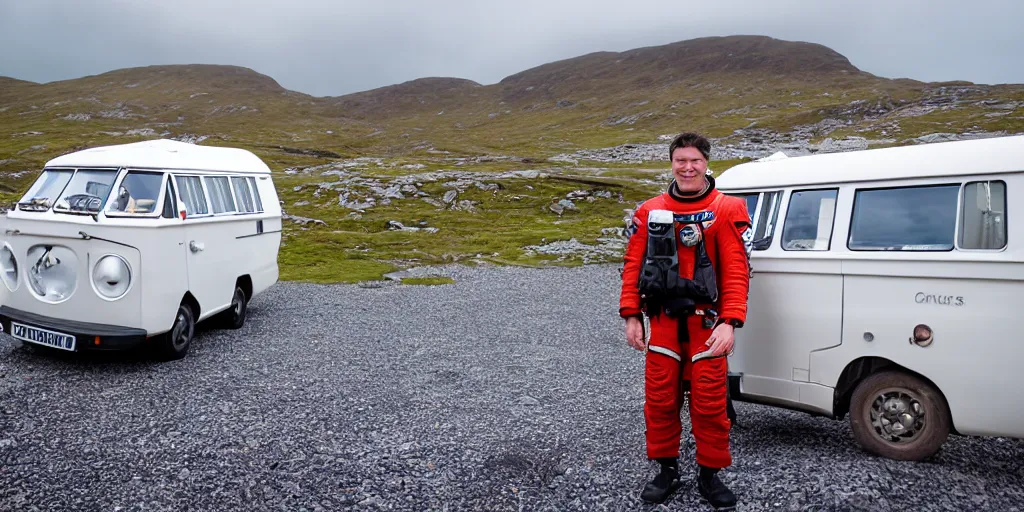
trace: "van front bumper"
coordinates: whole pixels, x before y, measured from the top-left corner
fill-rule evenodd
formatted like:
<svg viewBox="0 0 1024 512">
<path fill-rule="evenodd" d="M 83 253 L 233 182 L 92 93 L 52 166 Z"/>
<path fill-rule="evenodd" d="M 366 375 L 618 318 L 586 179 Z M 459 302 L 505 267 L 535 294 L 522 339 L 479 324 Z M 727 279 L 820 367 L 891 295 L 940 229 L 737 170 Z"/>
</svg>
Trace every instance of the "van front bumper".
<svg viewBox="0 0 1024 512">
<path fill-rule="evenodd" d="M 136 346 L 147 340 L 147 332 L 143 329 L 58 319 L 21 311 L 7 306 L 0 306 L 0 325 L 4 333 L 25 342 L 73 352 L 88 350 L 125 350 Z"/>
</svg>

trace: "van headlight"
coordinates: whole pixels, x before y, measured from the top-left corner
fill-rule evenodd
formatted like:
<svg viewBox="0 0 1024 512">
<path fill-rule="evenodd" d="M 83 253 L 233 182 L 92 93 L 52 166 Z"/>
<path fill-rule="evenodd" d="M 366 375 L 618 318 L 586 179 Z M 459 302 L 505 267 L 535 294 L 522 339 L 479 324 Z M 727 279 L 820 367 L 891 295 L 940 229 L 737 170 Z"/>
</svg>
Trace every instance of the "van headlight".
<svg viewBox="0 0 1024 512">
<path fill-rule="evenodd" d="M 37 298 L 48 303 L 55 304 L 67 300 L 75 291 L 77 287 L 77 277 L 78 259 L 75 253 L 67 247 L 47 244 L 41 244 L 30 247 L 27 253 L 26 268 L 26 276 L 30 288 Z"/>
<path fill-rule="evenodd" d="M 18 267 L 17 260 L 10 246 L 5 244 L 0 250 L 0 277 L 9 290 L 13 292 L 17 289 L 19 277 L 18 276 Z"/>
<path fill-rule="evenodd" d="M 131 281 L 131 274 L 129 265 L 122 257 L 115 255 L 106 255 L 99 259 L 92 270 L 92 281 L 97 293 L 108 299 L 117 299 L 127 294 Z"/>
</svg>

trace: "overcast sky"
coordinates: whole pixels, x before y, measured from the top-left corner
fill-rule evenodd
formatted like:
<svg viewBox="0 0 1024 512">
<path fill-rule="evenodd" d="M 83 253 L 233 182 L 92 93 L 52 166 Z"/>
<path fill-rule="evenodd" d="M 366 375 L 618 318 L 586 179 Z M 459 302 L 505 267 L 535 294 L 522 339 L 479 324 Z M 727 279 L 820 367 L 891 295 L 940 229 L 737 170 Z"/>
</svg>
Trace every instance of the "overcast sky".
<svg viewBox="0 0 1024 512">
<path fill-rule="evenodd" d="M 678 0 L 303 0 L 276 1 L 260 0 L 0 0 L 0 75 L 41 82 L 75 78 L 133 66 L 200 63 L 241 65 L 270 76 L 286 88 L 319 96 L 340 95 L 428 76 L 450 76 L 470 79 L 486 85 L 533 66 L 597 51 L 621 51 L 706 36 L 752 34 L 823 44 L 840 53 L 861 69 L 886 78 L 907 77 L 925 81 L 966 80 L 978 83 L 1024 83 L 1024 1 L 868 0 L 712 0 L 701 2 Z"/>
</svg>

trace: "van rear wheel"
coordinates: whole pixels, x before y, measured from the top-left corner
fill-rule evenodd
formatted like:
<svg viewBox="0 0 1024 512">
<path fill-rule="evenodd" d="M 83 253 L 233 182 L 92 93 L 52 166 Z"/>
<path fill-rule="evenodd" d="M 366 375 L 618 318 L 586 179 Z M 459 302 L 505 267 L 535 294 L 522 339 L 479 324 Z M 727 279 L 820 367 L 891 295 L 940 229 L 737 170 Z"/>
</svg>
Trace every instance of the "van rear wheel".
<svg viewBox="0 0 1024 512">
<path fill-rule="evenodd" d="M 165 361 L 181 359 L 187 355 L 195 332 L 195 317 L 190 307 L 184 303 L 179 306 L 171 329 L 161 337 L 156 348 L 160 358 Z"/>
<path fill-rule="evenodd" d="M 889 371 L 870 375 L 858 385 L 851 398 L 850 421 L 855 440 L 867 451 L 885 457 L 898 460 L 920 461 L 936 454 L 946 440 L 950 431 L 950 415 L 946 401 L 936 389 L 919 378 L 902 372 Z"/>
</svg>

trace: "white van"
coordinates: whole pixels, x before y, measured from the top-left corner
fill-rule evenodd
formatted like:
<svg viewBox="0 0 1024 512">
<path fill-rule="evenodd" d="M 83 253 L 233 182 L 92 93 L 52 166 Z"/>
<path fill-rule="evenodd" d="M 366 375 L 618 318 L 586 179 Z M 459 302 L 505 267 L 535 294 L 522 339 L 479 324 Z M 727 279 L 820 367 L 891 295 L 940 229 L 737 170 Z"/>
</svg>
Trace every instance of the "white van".
<svg viewBox="0 0 1024 512">
<path fill-rule="evenodd" d="M 1024 361 L 1024 347 L 1016 317 L 1024 312 L 1024 211 L 1015 207 L 1024 204 L 1024 135 L 748 162 L 725 171 L 716 182 L 723 192 L 746 199 L 754 228 L 748 321 L 736 334 L 735 354 L 728 360 L 733 400 L 775 405 L 841 420 L 848 413 L 855 440 L 869 452 L 896 459 L 921 460 L 937 452 L 950 434 L 1024 438 L 1024 392 L 1017 389 Z"/>
<path fill-rule="evenodd" d="M 186 356 L 198 321 L 214 318 L 229 329 L 243 326 L 248 301 L 278 280 L 277 258 L 281 239 L 281 209 L 268 166 L 252 153 L 239 149 L 201 146 L 168 140 L 156 140 L 77 151 L 48 161 L 34 184 L 0 224 L 0 327 L 15 339 L 68 351 L 125 349 L 146 342 L 167 360 Z"/>
</svg>

